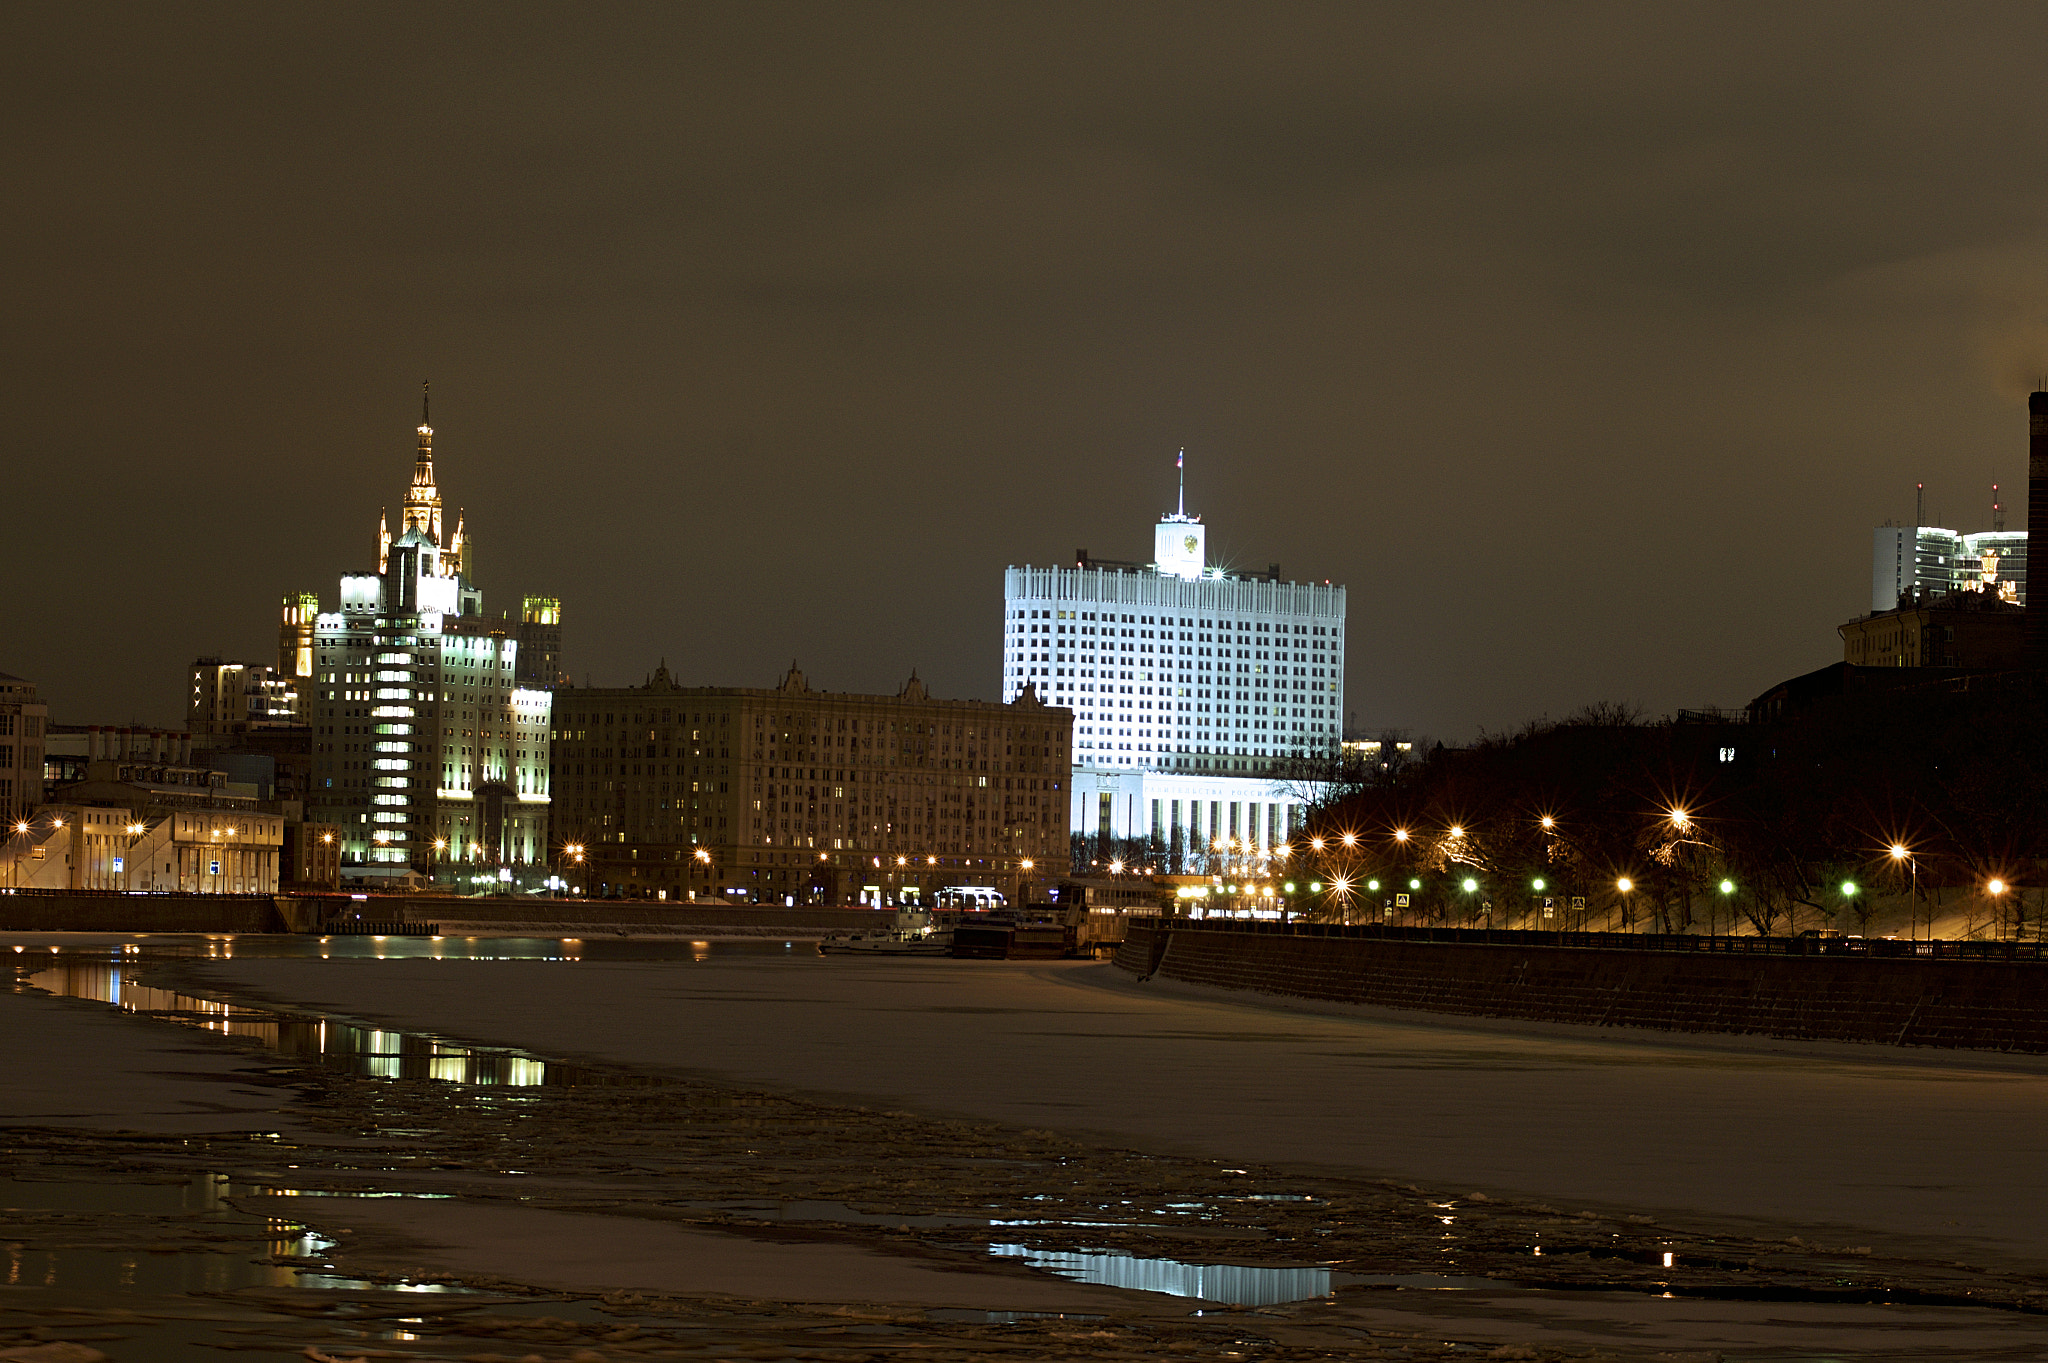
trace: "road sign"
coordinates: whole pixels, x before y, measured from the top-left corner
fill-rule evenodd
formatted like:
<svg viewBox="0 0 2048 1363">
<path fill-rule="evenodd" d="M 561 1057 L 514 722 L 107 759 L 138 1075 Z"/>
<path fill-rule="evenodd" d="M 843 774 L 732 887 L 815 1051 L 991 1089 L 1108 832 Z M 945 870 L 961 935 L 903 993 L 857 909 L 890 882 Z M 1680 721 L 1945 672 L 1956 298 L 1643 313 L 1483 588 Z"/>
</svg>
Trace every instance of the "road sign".
<svg viewBox="0 0 2048 1363">
<path fill-rule="evenodd" d="M 1409 894 L 1404 893 L 1400 893 L 1395 895 L 1395 906 L 1402 908 L 1409 907 L 1411 898 Z"/>
<path fill-rule="evenodd" d="M 1586 906 L 1586 899 L 1582 896 L 1573 896 L 1571 906 L 1573 910 L 1584 910 Z"/>
</svg>

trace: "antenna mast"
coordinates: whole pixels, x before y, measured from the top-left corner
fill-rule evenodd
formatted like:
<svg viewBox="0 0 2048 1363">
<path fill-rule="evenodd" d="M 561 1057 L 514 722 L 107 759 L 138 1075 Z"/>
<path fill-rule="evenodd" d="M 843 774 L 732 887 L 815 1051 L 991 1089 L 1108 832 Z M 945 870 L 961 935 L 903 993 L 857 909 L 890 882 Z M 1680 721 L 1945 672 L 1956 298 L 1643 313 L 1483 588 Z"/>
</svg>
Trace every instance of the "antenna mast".
<svg viewBox="0 0 2048 1363">
<path fill-rule="evenodd" d="M 1916 520 L 1915 525 L 1916 531 L 1926 524 L 1925 513 L 1924 483 L 1916 483 Z"/>
<path fill-rule="evenodd" d="M 2005 529 L 2005 521 L 2004 512 L 1999 495 L 1999 484 L 1992 484 L 1993 497 L 1992 510 L 1993 530 L 2001 532 Z"/>
<path fill-rule="evenodd" d="M 1177 508 L 1177 514 L 1180 518 L 1185 519 L 1185 486 L 1184 465 L 1185 453 L 1184 448 L 1179 451 L 1176 462 L 1179 484 L 1179 492 Z"/>
</svg>

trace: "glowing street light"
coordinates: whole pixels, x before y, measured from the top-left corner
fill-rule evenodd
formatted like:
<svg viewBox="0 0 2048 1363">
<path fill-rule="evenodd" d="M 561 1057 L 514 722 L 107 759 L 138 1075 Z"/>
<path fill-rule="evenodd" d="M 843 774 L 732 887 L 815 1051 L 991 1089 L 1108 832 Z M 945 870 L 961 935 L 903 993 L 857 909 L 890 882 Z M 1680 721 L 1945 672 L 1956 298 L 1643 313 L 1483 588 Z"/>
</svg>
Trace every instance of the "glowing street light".
<svg viewBox="0 0 2048 1363">
<path fill-rule="evenodd" d="M 1724 895 L 1732 895 L 1736 888 L 1735 884 L 1730 880 L 1724 878 L 1719 885 L 1720 892 Z"/>
<path fill-rule="evenodd" d="M 1547 831 L 1553 830 L 1556 822 L 1554 817 L 1547 814 L 1541 817 L 1540 822 L 1541 827 Z"/>
<path fill-rule="evenodd" d="M 1842 895 L 1846 898 L 1853 898 L 1858 892 L 1858 886 L 1852 881 L 1845 880 L 1840 887 Z"/>
<path fill-rule="evenodd" d="M 1462 883 L 1462 887 L 1465 892 L 1469 894 L 1475 892 L 1478 888 L 1478 883 L 1475 879 L 1467 877 Z"/>
<path fill-rule="evenodd" d="M 1634 888 L 1632 880 L 1627 877 L 1621 877 L 1616 881 L 1617 888 L 1621 893 L 1625 894 L 1629 892 Z"/>
<path fill-rule="evenodd" d="M 1987 883 L 1987 890 L 1994 896 L 2002 895 L 2007 887 L 2003 880 L 1994 878 Z"/>
<path fill-rule="evenodd" d="M 1358 842 L 1357 835 L 1353 832 L 1347 832 L 1342 835 L 1341 840 L 1346 848 L 1355 848 Z"/>
<path fill-rule="evenodd" d="M 1395 830 L 1394 836 L 1397 842 L 1404 842 L 1408 840 L 1410 835 L 1406 828 L 1399 828 Z"/>
<path fill-rule="evenodd" d="M 1673 807 L 1668 814 L 1669 821 L 1675 829 L 1682 832 L 1688 830 L 1692 823 L 1689 813 L 1681 807 Z"/>
<path fill-rule="evenodd" d="M 1452 825 L 1449 830 L 1449 837 L 1453 839 L 1460 839 L 1464 837 L 1465 831 L 1461 825 Z"/>
<path fill-rule="evenodd" d="M 1541 877 L 1533 878 L 1532 885 L 1533 890 L 1540 893 L 1546 889 L 1546 881 Z"/>
</svg>

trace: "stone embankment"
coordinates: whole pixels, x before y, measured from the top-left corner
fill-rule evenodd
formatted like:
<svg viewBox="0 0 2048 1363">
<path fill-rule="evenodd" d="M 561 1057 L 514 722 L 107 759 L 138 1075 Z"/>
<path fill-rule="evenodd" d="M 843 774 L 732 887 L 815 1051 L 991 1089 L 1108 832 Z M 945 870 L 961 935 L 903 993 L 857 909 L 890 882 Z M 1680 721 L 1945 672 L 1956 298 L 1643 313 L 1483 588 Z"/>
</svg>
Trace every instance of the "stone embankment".
<svg viewBox="0 0 2048 1363">
<path fill-rule="evenodd" d="M 269 895 L 130 894 L 58 891 L 54 892 L 0 892 L 0 930 L 141 933 L 266 933 L 287 931 L 288 901 Z"/>
<path fill-rule="evenodd" d="M 1801 952 L 1802 943 L 1727 939 L 1729 950 L 1642 946 L 1573 946 L 1567 933 L 1441 933 L 1438 940 L 1406 940 L 1374 930 L 1144 919 L 1133 921 L 1114 962 L 1137 976 L 1319 1001 L 1492 1018 L 1793 1039 L 2048 1053 L 2048 961 L 1971 959 L 1948 953 L 1879 957 L 1840 950 Z M 2038 956 L 2041 949 L 2030 945 L 2010 954 Z"/>
</svg>

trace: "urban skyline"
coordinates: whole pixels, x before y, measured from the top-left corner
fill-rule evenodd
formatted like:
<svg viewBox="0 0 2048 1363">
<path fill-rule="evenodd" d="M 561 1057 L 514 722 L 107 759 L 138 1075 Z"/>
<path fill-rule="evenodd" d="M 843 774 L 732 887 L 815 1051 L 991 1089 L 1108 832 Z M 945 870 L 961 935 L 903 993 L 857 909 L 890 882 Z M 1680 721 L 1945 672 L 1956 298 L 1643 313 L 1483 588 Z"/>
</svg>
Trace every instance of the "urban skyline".
<svg viewBox="0 0 2048 1363">
<path fill-rule="evenodd" d="M 402 45 L 368 16 L 252 15 L 110 26 L 53 11 L 22 20 L 21 46 L 50 54 L 6 94 L 36 133 L 18 147 L 14 315 L 16 501 L 10 548 L 96 601 L 182 599 L 107 633 L 62 637 L 47 592 L 0 600 L 8 666 L 87 715 L 168 724 L 181 660 L 258 654 L 273 565 L 295 561 L 312 582 L 355 565 L 358 529 L 307 510 L 382 503 L 389 474 L 367 466 L 433 374 L 454 456 L 490 473 L 464 501 L 485 557 L 581 603 L 578 679 L 635 679 L 650 624 L 697 643 L 670 664 L 687 682 L 769 681 L 792 653 L 857 690 L 886 689 L 912 664 L 940 694 L 995 696 L 996 672 L 979 650 L 989 565 L 1046 561 L 1078 544 L 1138 558 L 1129 523 L 1160 502 L 1162 462 L 1184 446 L 1222 556 L 1259 568 L 1279 543 L 1295 573 L 1376 590 L 1372 629 L 1404 644 L 1399 666 L 1349 663 L 1360 719 L 1460 738 L 1583 703 L 1588 689 L 1656 711 L 1741 700 L 1817 658 L 1828 629 L 1867 598 L 1867 537 L 1919 477 L 1959 490 L 2024 481 L 2010 431 L 2048 331 L 2033 265 L 2040 217 L 2013 171 L 2048 134 L 2026 95 L 2026 13 L 1864 14 L 1852 56 L 1822 13 L 1778 16 L 1761 70 L 1732 25 L 1678 15 L 1470 17 L 1452 6 L 1389 28 L 1364 10 L 1282 22 L 1218 14 L 1166 34 L 1135 11 L 1064 22 L 907 9 L 872 22 L 823 18 L 776 36 L 731 14 L 644 15 L 482 53 L 454 15 L 421 15 Z M 1355 79 L 1359 60 L 1412 74 L 1383 87 Z M 1760 571 L 1792 542 L 1807 556 L 1797 573 Z M 119 492 L 83 506 L 78 470 Z M 1731 69 L 1756 98 L 1727 101 Z"/>
</svg>

